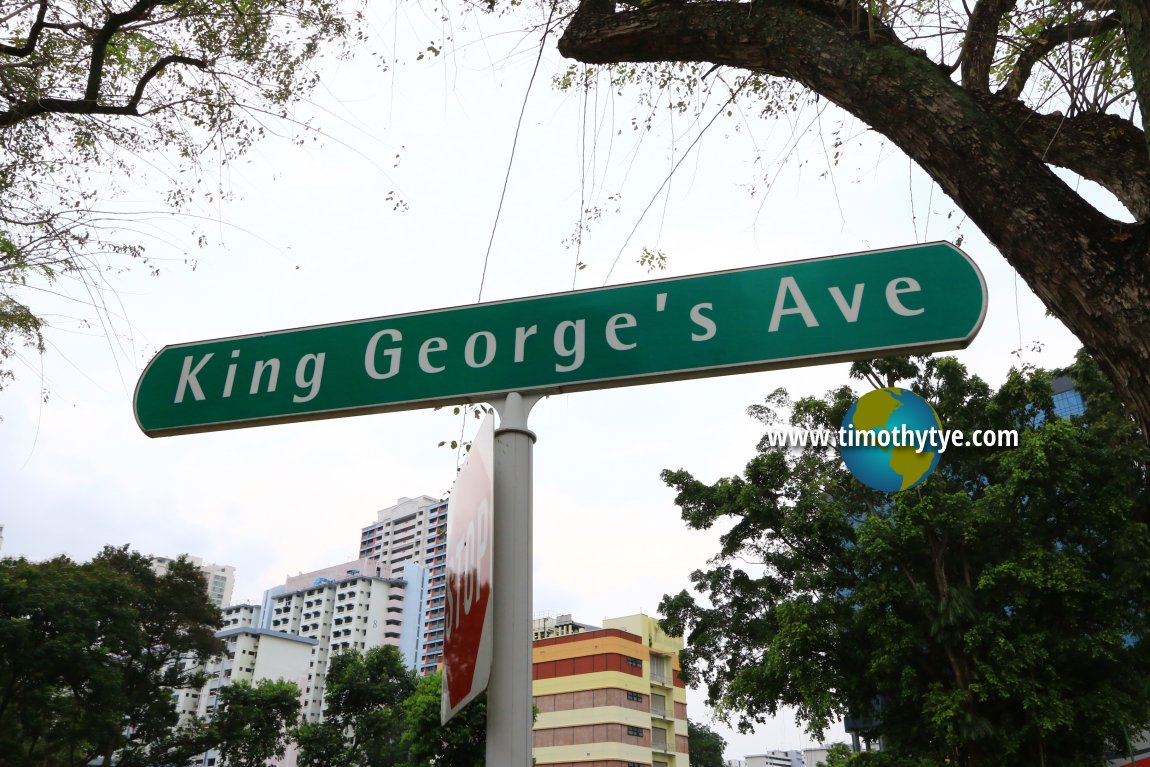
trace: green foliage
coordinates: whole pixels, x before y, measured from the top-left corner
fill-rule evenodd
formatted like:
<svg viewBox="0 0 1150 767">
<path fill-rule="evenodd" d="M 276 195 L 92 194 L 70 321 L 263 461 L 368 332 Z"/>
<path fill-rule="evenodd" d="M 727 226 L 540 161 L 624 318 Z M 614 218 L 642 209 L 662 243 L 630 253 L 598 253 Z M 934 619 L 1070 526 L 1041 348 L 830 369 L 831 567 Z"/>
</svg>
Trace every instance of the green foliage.
<svg viewBox="0 0 1150 767">
<path fill-rule="evenodd" d="M 408 767 L 482 767 L 485 761 L 486 723 L 485 694 L 454 716 L 447 726 L 440 725 L 441 697 L 441 673 L 420 678 L 404 666 L 398 652 L 393 647 L 380 647 L 361 653 L 357 650 L 346 651 L 333 658 L 325 691 L 326 713 L 323 723 L 308 722 L 300 725 L 295 734 L 300 749 L 298 763 L 302 767 L 383 767 L 393 765 Z"/>
<path fill-rule="evenodd" d="M 303 767 L 337 766 L 360 767 L 401 763 L 407 752 L 400 742 L 404 734 L 404 704 L 416 688 L 416 673 L 405 666 L 397 648 L 386 646 L 369 649 L 364 654 L 357 650 L 346 650 L 332 657 L 328 670 L 325 694 L 326 712 L 324 721 L 301 726 L 297 739 L 300 744 L 299 764 Z"/>
<path fill-rule="evenodd" d="M 269 761 L 283 757 L 286 749 L 288 728 L 296 723 L 300 713 L 299 689 L 295 683 L 281 680 L 274 681 L 265 679 L 253 686 L 245 681 L 238 681 L 223 687 L 219 694 L 220 701 L 212 724 L 214 741 L 219 751 L 222 767 L 264 767 Z"/>
<path fill-rule="evenodd" d="M 45 350 L 42 332 L 44 323 L 42 319 L 34 315 L 28 307 L 5 295 L 0 294 L 0 388 L 3 388 L 4 380 L 12 378 L 12 372 L 2 366 L 6 360 L 16 354 L 18 346 L 31 347 L 41 353 Z M 0 259 L 4 259 L 10 251 L 6 246 L 11 246 L 10 242 L 0 237 Z M 4 268 L 0 260 L 0 272 Z M 4 283 L 0 276 L 0 286 Z"/>
<path fill-rule="evenodd" d="M 638 263 L 639 265 L 645 268 L 648 273 L 656 271 L 662 271 L 666 269 L 666 254 L 661 250 L 652 250 L 643 246 Z"/>
<path fill-rule="evenodd" d="M 147 558 L 123 548 L 107 548 L 90 562 L 79 564 L 63 557 L 35 564 L 22 559 L 0 559 L 0 766 L 78 767 L 99 759 L 128 767 L 182 763 L 204 746 L 201 730 L 178 728 L 172 691 L 184 686 L 201 686 L 204 678 L 181 662 L 191 661 L 193 667 L 223 649 L 214 635 L 220 620 L 219 611 L 208 601 L 201 572 L 185 560 L 174 562 L 166 575 L 156 576 Z"/>
<path fill-rule="evenodd" d="M 293 735 L 299 747 L 298 764 L 302 767 L 348 767 L 352 764 L 343 733 L 328 723 L 305 722 L 300 725 Z"/>
<path fill-rule="evenodd" d="M 98 309 L 110 275 L 136 262 L 158 274 L 139 240 L 119 237 L 116 227 L 133 219 L 133 213 L 116 213 L 109 199 L 123 192 L 129 176 L 169 185 L 168 202 L 176 213 L 200 196 L 224 193 L 205 184 L 211 177 L 201 158 L 214 157 L 226 164 L 246 152 L 265 132 L 269 116 L 289 121 L 294 105 L 319 83 L 316 65 L 323 50 L 344 56 L 351 41 L 363 38 L 355 5 L 331 0 L 148 0 L 120 5 L 73 0 L 45 0 L 13 5 L 0 15 L 0 242 L 0 363 L 23 345 L 42 350 L 42 318 L 25 297 L 67 278 Z M 165 178 L 155 178 L 158 166 L 177 164 Z M 161 152 L 169 162 L 158 164 L 148 157 Z"/>
<path fill-rule="evenodd" d="M 402 742 L 408 751 L 409 767 L 420 767 L 431 764 L 441 767 L 481 767 L 485 764 L 486 724 L 486 693 L 482 694 L 460 711 L 444 726 L 440 724 L 442 674 L 437 672 L 421 679 L 414 693 L 404 704 L 405 730 Z"/>
<path fill-rule="evenodd" d="M 723 755 L 727 744 L 723 738 L 706 725 L 689 720 L 688 727 L 689 763 L 694 767 L 725 767 Z"/>
<path fill-rule="evenodd" d="M 950 357 L 856 364 L 854 374 L 881 385 L 902 379 L 932 403 L 949 429 L 1019 429 L 1019 448 L 950 448 L 932 478 L 915 490 L 889 495 L 868 489 L 849 475 L 833 450 L 788 451 L 762 444 L 742 475 L 704 484 L 685 471 L 664 472 L 690 527 L 703 530 L 729 517 L 733 522 L 710 569 L 693 573 L 694 588 L 708 597 L 704 604 L 685 591 L 663 599 L 666 631 L 689 635 L 683 658 L 685 679 L 706 682 L 710 703 L 746 728 L 783 705 L 794 706 L 810 731 L 819 735 L 837 717 L 854 716 L 874 720 L 886 754 L 865 759 L 888 764 L 1007 765 L 1022 761 L 1053 766 L 1094 764 L 1120 740 L 1123 727 L 1137 732 L 1150 723 L 1150 645 L 1147 641 L 1150 573 L 1144 563 L 1150 536 L 1150 494 L 1146 488 L 1150 452 L 1094 363 L 1082 354 L 1068 372 L 1087 399 L 1087 415 L 1067 420 L 1052 415 L 1051 374 L 1031 368 L 1013 371 L 996 392 Z M 769 426 L 786 419 L 798 427 L 837 429 L 855 394 L 846 388 L 792 402 L 781 389 L 750 412 Z"/>
<path fill-rule="evenodd" d="M 818 763 L 817 767 L 844 767 L 851 764 L 852 756 L 852 751 L 846 744 L 840 743 L 836 743 L 829 746 L 826 760 Z"/>
</svg>

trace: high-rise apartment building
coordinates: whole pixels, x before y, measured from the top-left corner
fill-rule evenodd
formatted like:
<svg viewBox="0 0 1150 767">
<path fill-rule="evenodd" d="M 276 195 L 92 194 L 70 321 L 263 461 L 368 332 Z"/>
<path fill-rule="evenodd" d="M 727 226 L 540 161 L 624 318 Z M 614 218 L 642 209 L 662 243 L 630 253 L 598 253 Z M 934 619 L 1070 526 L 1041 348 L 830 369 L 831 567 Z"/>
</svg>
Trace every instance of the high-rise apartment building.
<svg viewBox="0 0 1150 767">
<path fill-rule="evenodd" d="M 408 664 L 413 666 L 417 658 L 417 615 L 406 616 L 407 609 L 421 604 L 423 573 L 414 562 L 407 562 L 393 575 L 378 561 L 365 558 L 289 578 L 286 584 L 265 592 L 261 626 L 270 631 L 314 640 L 301 688 L 303 695 L 302 715 L 309 721 L 320 721 L 323 711 L 326 673 L 331 657 L 342 650 L 356 649 L 362 651 L 387 645 L 398 648 Z"/>
<path fill-rule="evenodd" d="M 210 719 L 217 709 L 220 690 L 237 681 L 245 681 L 252 684 L 265 680 L 283 680 L 295 682 L 302 692 L 306 686 L 311 654 L 318 644 L 317 639 L 282 633 L 259 627 L 261 607 L 254 605 L 236 605 L 223 610 L 223 629 L 215 634 L 226 644 L 224 654 L 209 661 L 204 668 L 209 680 L 203 689 L 197 690 L 186 689 L 177 691 L 177 704 L 181 714 Z M 213 750 L 196 757 L 191 763 L 196 766 L 213 767 L 219 762 L 219 753 Z M 294 746 L 279 764 L 283 767 L 295 767 Z"/>
<path fill-rule="evenodd" d="M 409 667 L 417 664 L 417 611 L 426 581 L 426 571 L 414 562 L 404 562 L 396 575 L 384 574 L 381 562 L 365 558 L 290 577 L 281 585 L 266 591 L 262 605 L 236 605 L 222 610 L 222 629 L 215 635 L 225 642 L 225 654 L 203 666 L 209 682 L 200 690 L 184 689 L 174 693 L 180 714 L 210 719 L 218 706 L 220 690 L 237 680 L 283 679 L 296 683 L 300 690 L 301 713 L 306 721 L 322 721 L 327 669 L 332 656 L 351 649 L 362 651 L 385 645 L 397 646 Z M 206 767 L 215 767 L 219 755 L 208 751 L 192 763 Z M 291 749 L 277 764 L 281 767 L 295 767 L 295 752 Z M 413 607 L 413 620 L 405 620 L 405 604 Z"/>
<path fill-rule="evenodd" d="M 213 563 L 205 563 L 202 558 L 185 554 L 184 557 L 201 570 L 204 576 L 206 588 L 210 601 L 218 607 L 224 608 L 230 604 L 235 580 L 235 567 L 228 565 L 220 565 Z M 151 556 L 152 569 L 159 575 L 164 575 L 173 561 L 173 558 Z"/>
<path fill-rule="evenodd" d="M 539 713 L 534 730 L 534 753 L 536 766 L 568 767 L 593 764 L 598 767 L 688 767 L 686 690 L 678 675 L 678 655 L 684 640 L 665 635 L 653 617 L 640 614 L 605 621 L 602 629 L 591 628 L 536 640 L 533 644 L 533 695 Z"/>
<path fill-rule="evenodd" d="M 417 634 L 416 669 L 424 675 L 433 672 L 439 663 L 443 649 L 446 594 L 446 527 L 448 502 L 424 495 L 413 498 L 400 498 L 395 505 L 379 511 L 375 522 L 361 530 L 359 553 L 361 557 L 378 562 L 380 570 L 398 577 L 406 563 L 416 563 L 425 570 L 418 614 L 408 612 L 409 620 L 414 622 Z"/>
</svg>

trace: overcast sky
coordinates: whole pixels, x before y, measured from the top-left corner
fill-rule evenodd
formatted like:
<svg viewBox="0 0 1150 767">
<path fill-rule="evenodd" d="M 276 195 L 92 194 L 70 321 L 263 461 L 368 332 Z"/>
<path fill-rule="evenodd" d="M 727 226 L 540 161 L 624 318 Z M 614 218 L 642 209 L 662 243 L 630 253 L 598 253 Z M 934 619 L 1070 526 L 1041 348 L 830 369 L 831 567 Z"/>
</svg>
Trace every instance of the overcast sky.
<svg viewBox="0 0 1150 767">
<path fill-rule="evenodd" d="M 401 61 L 384 72 L 365 59 L 325 65 L 323 86 L 298 114 L 322 128 L 322 136 L 283 127 L 306 142 L 273 137 L 218 174 L 236 198 L 203 200 L 194 219 L 169 217 L 161 208 L 154 175 L 128 190 L 125 206 L 148 211 L 123 236 L 145 242 L 161 273 L 108 273 L 107 312 L 92 313 L 84 286 L 60 283 L 61 297 L 33 305 L 51 313 L 50 349 L 43 358 L 25 354 L 13 366 L 19 379 L 0 393 L 0 522 L 5 526 L 4 556 L 88 558 L 104 544 L 128 544 L 145 553 L 174 556 L 184 552 L 238 568 L 235 599 L 253 601 L 286 576 L 353 559 L 362 527 L 400 496 L 447 494 L 457 465 L 457 452 L 438 445 L 475 429 L 447 410 L 409 412 L 157 439 L 138 431 L 130 408 L 134 382 L 153 353 L 166 344 L 453 306 L 476 302 L 519 112 L 528 88 L 538 40 L 514 31 L 515 20 L 456 16 L 449 24 L 455 40 L 442 57 L 416 61 L 416 51 L 439 33 L 439 22 L 417 17 L 375 18 L 372 28 Z M 550 42 L 532 88 L 481 293 L 487 301 L 966 236 L 963 246 L 987 277 L 991 304 L 980 336 L 958 358 L 995 385 L 1019 359 L 1049 367 L 1069 364 L 1078 345 L 940 191 L 886 142 L 822 101 L 769 121 L 752 105 L 715 121 L 695 146 L 693 141 L 722 104 L 715 95 L 696 119 L 657 105 L 651 131 L 632 127 L 647 114 L 630 91 L 559 92 L 550 80 L 567 66 Z M 659 471 L 684 467 L 707 481 L 740 472 L 762 431 L 743 411 L 780 385 L 796 395 L 819 394 L 846 381 L 846 365 L 836 365 L 556 396 L 537 404 L 529 424 L 539 437 L 535 450 L 535 610 L 596 623 L 607 617 L 654 610 L 663 595 L 687 587 L 689 574 L 717 550 L 718 531 L 686 531 Z M 728 734 L 730 757 L 811 744 L 800 728 L 784 716 L 745 736 Z M 653 275 L 636 263 L 643 246 L 665 252 L 668 270 Z M 570 246 L 582 208 L 596 211 L 580 251 Z M 691 717 L 706 721 L 701 692 L 690 692 Z M 197 248 L 193 224 L 208 238 Z"/>
</svg>

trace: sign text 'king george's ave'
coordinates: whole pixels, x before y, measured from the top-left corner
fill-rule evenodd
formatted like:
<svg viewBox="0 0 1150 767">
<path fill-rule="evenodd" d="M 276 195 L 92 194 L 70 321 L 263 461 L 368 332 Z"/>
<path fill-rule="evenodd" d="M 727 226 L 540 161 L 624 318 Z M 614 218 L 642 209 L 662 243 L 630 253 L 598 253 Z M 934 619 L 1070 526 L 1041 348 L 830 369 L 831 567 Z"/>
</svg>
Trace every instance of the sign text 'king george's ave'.
<svg viewBox="0 0 1150 767">
<path fill-rule="evenodd" d="M 883 355 L 962 348 L 974 338 L 986 312 L 986 286 L 981 274 L 967 255 L 949 243 L 934 243 L 722 272 L 164 347 L 144 370 L 135 393 L 136 418 L 145 433 L 158 436 L 486 400 L 511 391 L 555 393 L 794 366 Z"/>
</svg>

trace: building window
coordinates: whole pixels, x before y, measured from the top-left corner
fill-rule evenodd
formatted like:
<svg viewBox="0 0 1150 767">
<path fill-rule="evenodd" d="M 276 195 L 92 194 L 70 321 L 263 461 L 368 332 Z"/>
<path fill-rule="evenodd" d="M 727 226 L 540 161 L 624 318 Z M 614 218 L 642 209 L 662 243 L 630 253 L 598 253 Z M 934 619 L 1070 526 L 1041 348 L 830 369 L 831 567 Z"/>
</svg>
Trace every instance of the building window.
<svg viewBox="0 0 1150 767">
<path fill-rule="evenodd" d="M 627 694 L 627 700 L 634 702 L 642 702 L 644 698 L 642 694 L 640 693 L 628 691 Z"/>
<path fill-rule="evenodd" d="M 627 661 L 628 665 L 634 667 L 638 668 L 642 668 L 642 660 L 634 657 L 627 656 Z"/>
<path fill-rule="evenodd" d="M 628 726 L 627 729 L 627 735 L 634 737 L 642 737 L 643 731 L 640 727 Z"/>
</svg>

